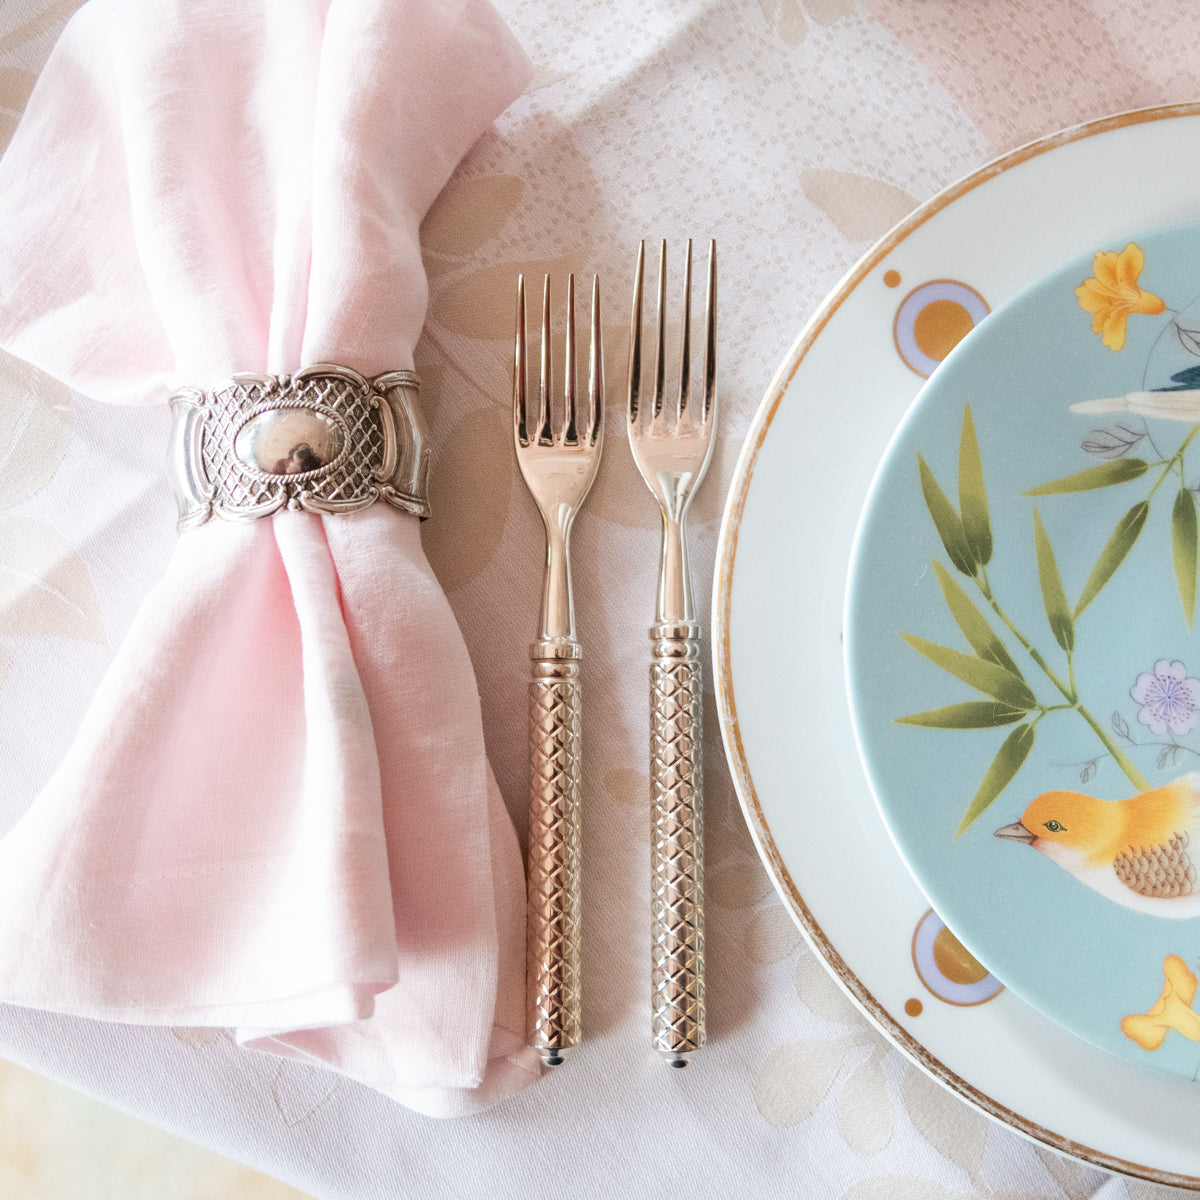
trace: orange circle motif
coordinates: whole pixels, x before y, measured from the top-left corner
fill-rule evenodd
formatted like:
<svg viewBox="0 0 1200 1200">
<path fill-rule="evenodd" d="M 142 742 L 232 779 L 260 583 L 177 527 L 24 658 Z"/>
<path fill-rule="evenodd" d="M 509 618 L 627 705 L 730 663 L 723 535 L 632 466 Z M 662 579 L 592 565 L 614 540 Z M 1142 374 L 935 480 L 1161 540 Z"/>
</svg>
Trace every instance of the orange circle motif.
<svg viewBox="0 0 1200 1200">
<path fill-rule="evenodd" d="M 917 347 L 930 358 L 941 362 L 975 325 L 973 317 L 964 306 L 955 300 L 937 299 L 925 304 L 915 316 L 912 333 Z"/>
<path fill-rule="evenodd" d="M 899 286 L 901 279 L 900 273 L 894 269 L 890 269 L 883 274 L 883 281 L 886 287 L 893 288 Z"/>
<path fill-rule="evenodd" d="M 932 956 L 938 968 L 946 978 L 955 983 L 966 986 L 980 982 L 988 975 L 987 970 L 962 944 L 948 927 L 943 926 L 935 936 L 932 948 Z"/>
<path fill-rule="evenodd" d="M 904 1009 L 905 1013 L 911 1017 L 917 1017 L 923 1012 L 923 1004 L 918 998 L 910 998 L 905 1002 Z"/>
<path fill-rule="evenodd" d="M 1003 985 L 983 967 L 948 928 L 934 910 L 928 909 L 913 930 L 912 959 L 917 976 L 931 995 L 948 1004 L 960 1007 L 971 1007 L 988 1002 L 1003 989 Z"/>
<path fill-rule="evenodd" d="M 905 296 L 897 308 L 893 322 L 893 336 L 896 348 L 905 364 L 918 375 L 927 379 L 954 348 L 990 311 L 987 302 L 973 287 L 958 280 L 944 278 L 931 280 L 917 286 Z"/>
</svg>

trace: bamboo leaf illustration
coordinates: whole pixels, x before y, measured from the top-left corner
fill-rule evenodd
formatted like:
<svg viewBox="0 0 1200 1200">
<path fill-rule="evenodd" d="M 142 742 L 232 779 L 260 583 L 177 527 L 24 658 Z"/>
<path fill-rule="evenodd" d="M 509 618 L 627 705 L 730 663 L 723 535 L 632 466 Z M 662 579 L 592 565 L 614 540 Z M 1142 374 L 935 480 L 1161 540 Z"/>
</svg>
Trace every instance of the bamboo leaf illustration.
<svg viewBox="0 0 1200 1200">
<path fill-rule="evenodd" d="M 1120 458 L 1100 464 L 1027 490 L 1023 495 L 1032 497 L 1045 495 L 1074 493 L 1117 485 L 1137 478 L 1145 473 L 1149 465 L 1145 460 L 1138 458 Z"/>
<path fill-rule="evenodd" d="M 947 554 L 956 569 L 966 576 L 975 576 L 976 566 L 960 516 L 954 509 L 922 456 L 917 453 L 922 491 L 928 510 Z"/>
<path fill-rule="evenodd" d="M 1024 677 L 1003 643 L 963 589 L 938 561 L 934 560 L 933 566 L 948 608 L 968 642 L 979 656 L 1004 668 L 1019 678 Z"/>
<path fill-rule="evenodd" d="M 968 547 L 976 563 L 983 566 L 990 562 L 993 546 L 988 504 L 978 443 L 969 403 L 964 408 L 958 463 L 958 485 L 961 520 Z"/>
<path fill-rule="evenodd" d="M 901 637 L 920 654 L 958 679 L 1008 705 L 1027 710 L 1037 707 L 1036 699 L 1025 681 L 997 664 L 937 644 L 911 634 L 902 633 Z"/>
<path fill-rule="evenodd" d="M 1035 545 L 1038 572 L 1044 606 L 1051 630 L 1060 647 L 1070 655 L 1074 646 L 1074 626 L 1051 544 L 1036 507 L 1033 511 Z"/>
<path fill-rule="evenodd" d="M 1083 589 L 1072 615 L 1076 622 L 1082 613 L 1116 571 L 1135 543 L 1145 523 L 1149 510 L 1149 500 L 1142 500 L 1137 503 L 1121 518 L 1102 551 Z"/>
<path fill-rule="evenodd" d="M 1198 540 L 1198 523 L 1195 497 L 1188 488 L 1182 487 L 1177 495 L 1172 512 L 1171 531 L 1174 569 L 1179 593 L 1188 627 L 1191 631 L 1194 616 L 1197 586 Z"/>
<path fill-rule="evenodd" d="M 1016 775 L 1031 751 L 1035 740 L 1035 724 L 1027 723 L 1019 726 L 1010 732 L 990 765 L 955 834 L 956 839 L 993 803 Z"/>
<path fill-rule="evenodd" d="M 1015 723 L 1026 715 L 1027 710 L 1004 705 L 994 701 L 968 701 L 897 718 L 897 723 L 930 728 L 959 729 L 975 729 L 996 728 Z"/>
</svg>

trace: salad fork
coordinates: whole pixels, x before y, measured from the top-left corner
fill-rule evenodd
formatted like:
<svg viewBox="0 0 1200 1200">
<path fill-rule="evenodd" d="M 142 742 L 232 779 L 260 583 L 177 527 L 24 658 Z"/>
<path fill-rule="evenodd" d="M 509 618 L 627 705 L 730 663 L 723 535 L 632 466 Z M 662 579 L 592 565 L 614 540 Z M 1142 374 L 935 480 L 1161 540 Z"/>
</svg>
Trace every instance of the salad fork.
<svg viewBox="0 0 1200 1200">
<path fill-rule="evenodd" d="M 716 242 L 709 245 L 701 396 L 692 396 L 690 339 L 692 247 L 688 240 L 684 269 L 684 294 L 678 392 L 664 403 L 666 242 L 660 247 L 652 402 L 643 404 L 641 339 L 645 243 L 639 249 L 635 279 L 629 363 L 628 420 L 629 441 L 638 470 L 659 504 L 663 526 L 651 669 L 651 698 L 652 1044 L 673 1067 L 686 1067 L 689 1054 L 705 1043 L 703 895 L 703 841 L 701 629 L 695 613 L 689 571 L 686 520 L 689 504 L 707 469 L 712 454 L 716 407 Z"/>
<path fill-rule="evenodd" d="M 523 275 L 518 278 L 514 378 L 514 442 L 519 469 L 543 519 L 547 543 L 538 639 L 530 648 L 532 668 L 529 696 L 531 772 L 527 885 L 528 949 L 527 974 L 528 1034 L 544 1063 L 553 1066 L 563 1063 L 563 1052 L 580 1041 L 580 926 L 581 648 L 576 638 L 570 576 L 569 544 L 572 525 L 596 475 L 602 446 L 602 352 L 598 278 L 593 281 L 588 366 L 588 400 L 586 412 L 580 414 L 577 403 L 574 275 L 568 277 L 563 398 L 558 423 L 553 414 L 549 277 L 544 277 L 537 413 L 530 414 L 527 396 L 525 287 Z"/>
</svg>

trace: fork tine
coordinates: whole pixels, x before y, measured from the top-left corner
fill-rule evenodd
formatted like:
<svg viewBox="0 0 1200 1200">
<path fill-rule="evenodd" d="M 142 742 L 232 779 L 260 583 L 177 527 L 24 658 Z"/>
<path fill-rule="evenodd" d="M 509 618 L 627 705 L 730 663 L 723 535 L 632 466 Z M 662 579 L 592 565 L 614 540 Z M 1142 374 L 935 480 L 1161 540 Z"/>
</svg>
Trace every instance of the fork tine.
<svg viewBox="0 0 1200 1200">
<path fill-rule="evenodd" d="M 661 412 L 663 400 L 665 368 L 665 315 L 666 293 L 666 262 L 667 244 L 665 238 L 660 245 L 659 274 L 657 301 L 654 372 L 654 394 L 652 416 L 656 419 Z"/>
<path fill-rule="evenodd" d="M 564 388 L 565 416 L 562 438 L 562 445 L 578 445 L 576 405 L 577 398 L 575 316 L 575 278 L 572 272 L 568 275 L 567 294 L 567 313 L 565 335 L 565 384 Z"/>
<path fill-rule="evenodd" d="M 540 370 L 538 432 L 537 439 L 539 444 L 548 445 L 553 443 L 550 414 L 552 387 L 551 337 L 550 324 L 550 279 L 548 275 L 544 277 L 540 357 Z"/>
<path fill-rule="evenodd" d="M 628 419 L 631 424 L 638 420 L 641 388 L 641 331 L 643 315 L 643 291 L 645 244 L 643 239 L 639 246 L 635 275 L 633 305 L 631 324 L 628 381 Z"/>
<path fill-rule="evenodd" d="M 692 241 L 689 237 L 686 246 L 684 274 L 684 301 L 683 305 L 678 398 L 675 415 L 677 421 L 686 413 L 690 396 L 690 331 L 692 264 Z"/>
<path fill-rule="evenodd" d="M 526 349 L 526 313 L 524 279 L 519 273 L 517 284 L 517 303 L 514 362 L 514 422 L 518 444 L 526 447 L 529 443 L 527 428 L 527 400 L 526 396 L 527 378 Z"/>
<path fill-rule="evenodd" d="M 588 368 L 589 390 L 589 405 L 587 441 L 590 446 L 596 445 L 601 433 L 603 394 L 603 359 L 599 281 L 596 275 L 593 281 L 590 332 L 590 343 Z"/>
<path fill-rule="evenodd" d="M 717 271 L 715 239 L 710 239 L 709 250 L 705 311 L 706 337 L 704 375 L 704 398 L 702 420 L 707 423 L 712 413 L 717 399 L 716 375 L 717 371 Z"/>
</svg>

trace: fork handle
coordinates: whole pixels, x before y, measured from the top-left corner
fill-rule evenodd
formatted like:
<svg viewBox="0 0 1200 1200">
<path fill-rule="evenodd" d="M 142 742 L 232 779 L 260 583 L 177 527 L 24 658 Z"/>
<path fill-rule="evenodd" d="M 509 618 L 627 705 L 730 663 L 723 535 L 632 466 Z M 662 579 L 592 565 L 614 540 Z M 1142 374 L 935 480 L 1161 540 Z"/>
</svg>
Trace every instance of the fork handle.
<svg viewBox="0 0 1200 1200">
<path fill-rule="evenodd" d="M 687 621 L 656 624 L 652 629 L 650 760 L 651 764 L 652 980 L 652 1043 L 673 1066 L 686 1066 L 686 1055 L 705 1044 L 703 893 L 702 685 L 699 624 Z"/>
<path fill-rule="evenodd" d="M 531 647 L 532 675 L 529 690 L 531 771 L 527 884 L 528 947 L 527 980 L 529 1039 L 548 1066 L 562 1063 L 562 1052 L 580 1042 L 580 854 L 581 698 L 578 642 L 566 638 L 536 643 Z"/>
</svg>

